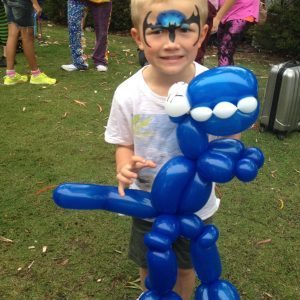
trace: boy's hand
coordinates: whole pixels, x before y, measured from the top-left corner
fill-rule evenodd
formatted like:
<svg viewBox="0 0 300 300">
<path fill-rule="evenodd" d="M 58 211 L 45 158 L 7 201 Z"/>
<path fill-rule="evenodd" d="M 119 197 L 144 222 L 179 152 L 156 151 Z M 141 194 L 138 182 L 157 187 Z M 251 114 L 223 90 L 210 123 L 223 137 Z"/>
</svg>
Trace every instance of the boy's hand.
<svg viewBox="0 0 300 300">
<path fill-rule="evenodd" d="M 129 185 L 133 183 L 133 180 L 137 178 L 138 176 L 138 172 L 145 167 L 154 168 L 156 167 L 156 165 L 153 161 L 149 160 L 145 160 L 145 159 L 139 156 L 132 156 L 131 161 L 127 163 L 120 168 L 118 173 L 117 176 L 116 176 L 119 182 L 118 185 L 118 191 L 121 196 L 125 195 L 124 189 Z"/>
</svg>

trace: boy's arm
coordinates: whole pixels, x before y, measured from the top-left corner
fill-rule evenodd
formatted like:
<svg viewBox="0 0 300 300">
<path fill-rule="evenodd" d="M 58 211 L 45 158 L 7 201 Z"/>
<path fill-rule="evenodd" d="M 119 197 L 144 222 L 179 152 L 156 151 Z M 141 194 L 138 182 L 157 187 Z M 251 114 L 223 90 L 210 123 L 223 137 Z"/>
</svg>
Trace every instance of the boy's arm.
<svg viewBox="0 0 300 300">
<path fill-rule="evenodd" d="M 127 146 L 121 145 L 117 145 L 116 152 L 116 167 L 118 183 L 118 190 L 120 195 L 123 196 L 125 195 L 124 189 L 129 185 L 133 183 L 133 180 L 138 177 L 138 172 L 143 168 L 148 167 L 152 168 L 156 167 L 155 163 L 149 160 L 145 160 L 145 159 L 139 156 L 134 156 L 134 146 L 132 145 Z"/>
<path fill-rule="evenodd" d="M 42 9 L 37 0 L 31 0 L 33 7 L 37 14 L 37 16 L 40 16 L 42 12 Z"/>
<path fill-rule="evenodd" d="M 239 134 L 236 134 L 229 136 L 223 138 L 231 138 L 232 139 L 241 140 L 241 133 L 237 133 Z"/>
</svg>

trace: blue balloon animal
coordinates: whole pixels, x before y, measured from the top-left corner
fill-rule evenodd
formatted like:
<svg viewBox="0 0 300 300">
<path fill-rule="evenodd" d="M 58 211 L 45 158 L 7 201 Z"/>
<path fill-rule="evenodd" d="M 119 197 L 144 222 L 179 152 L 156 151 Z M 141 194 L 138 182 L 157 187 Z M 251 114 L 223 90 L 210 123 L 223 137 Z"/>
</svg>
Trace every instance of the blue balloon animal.
<svg viewBox="0 0 300 300">
<path fill-rule="evenodd" d="M 86 184 L 67 183 L 56 187 L 53 196 L 56 204 L 64 208 L 73 209 L 98 209 L 111 211 L 142 218 L 156 218 L 151 231 L 145 235 L 145 243 L 148 248 L 147 257 L 149 274 L 146 280 L 147 291 L 142 294 L 139 299 L 148 300 L 165 300 L 182 299 L 172 289 L 176 282 L 177 272 L 177 264 L 175 255 L 172 249 L 172 244 L 181 235 L 191 240 L 191 255 L 193 264 L 201 284 L 196 290 L 195 300 L 235 300 L 240 298 L 236 288 L 229 282 L 221 279 L 221 262 L 216 243 L 219 235 L 218 230 L 214 225 L 205 225 L 195 213 L 205 205 L 212 191 L 213 182 L 222 183 L 228 182 L 235 177 L 244 182 L 254 180 L 264 161 L 263 153 L 257 148 L 246 148 L 239 140 L 224 138 L 209 142 L 207 135 L 226 136 L 244 131 L 254 123 L 258 115 L 259 107 L 257 96 L 257 81 L 253 73 L 246 69 L 237 67 L 219 67 L 207 71 L 194 78 L 189 84 L 179 83 L 171 87 L 166 105 L 166 110 L 172 120 L 178 124 L 177 136 L 182 155 L 172 158 L 161 168 L 154 181 L 151 192 L 127 189 L 123 198 L 118 193 L 117 187 Z"/>
</svg>

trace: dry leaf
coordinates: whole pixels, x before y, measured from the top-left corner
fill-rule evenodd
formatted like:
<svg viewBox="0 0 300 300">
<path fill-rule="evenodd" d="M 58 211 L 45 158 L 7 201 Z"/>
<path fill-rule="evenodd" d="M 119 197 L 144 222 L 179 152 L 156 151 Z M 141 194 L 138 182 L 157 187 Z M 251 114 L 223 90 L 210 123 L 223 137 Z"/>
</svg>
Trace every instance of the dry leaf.
<svg viewBox="0 0 300 300">
<path fill-rule="evenodd" d="M 97 282 L 99 283 L 103 280 L 100 278 L 96 280 L 98 281 Z"/>
<path fill-rule="evenodd" d="M 86 102 L 83 102 L 78 100 L 74 100 L 75 103 L 82 107 L 82 106 L 85 107 L 86 107 Z"/>
<path fill-rule="evenodd" d="M 273 240 L 269 239 L 265 239 L 267 240 L 262 240 L 256 243 L 256 245 L 260 245 L 269 243 Z"/>
<path fill-rule="evenodd" d="M 35 246 L 29 246 L 28 249 L 29 249 L 32 250 L 30 249 L 35 249 Z"/>
<path fill-rule="evenodd" d="M 279 207 L 280 210 L 284 208 L 284 201 L 281 199 L 279 199 L 280 204 Z"/>
<path fill-rule="evenodd" d="M 65 112 L 63 116 L 63 118 L 66 118 L 69 114 L 69 112 Z"/>
<path fill-rule="evenodd" d="M 30 269 L 34 263 L 34 261 L 33 261 L 28 265 L 27 269 Z"/>
<path fill-rule="evenodd" d="M 300 173 L 300 171 L 296 169 L 294 169 L 299 175 Z"/>
<path fill-rule="evenodd" d="M 42 249 L 42 253 L 46 253 L 47 251 L 47 246 L 43 246 Z"/>
<path fill-rule="evenodd" d="M 51 186 L 47 186 L 35 192 L 37 193 L 34 194 L 39 195 L 40 195 L 40 194 L 53 189 L 57 186 L 55 185 L 49 185 Z"/>
<path fill-rule="evenodd" d="M 13 240 L 3 237 L 5 236 L 0 236 L 0 241 L 8 243 L 13 243 Z"/>
<path fill-rule="evenodd" d="M 70 259 L 65 259 L 61 260 L 58 264 L 62 266 L 64 266 L 68 264 L 69 260 Z"/>
<path fill-rule="evenodd" d="M 118 250 L 114 249 L 116 250 L 113 251 L 119 254 L 122 254 L 122 252 Z"/>
<path fill-rule="evenodd" d="M 23 107 L 22 110 L 24 113 L 26 111 L 26 107 Z"/>
<path fill-rule="evenodd" d="M 100 114 L 103 110 L 102 107 L 98 104 L 97 104 Z"/>
</svg>

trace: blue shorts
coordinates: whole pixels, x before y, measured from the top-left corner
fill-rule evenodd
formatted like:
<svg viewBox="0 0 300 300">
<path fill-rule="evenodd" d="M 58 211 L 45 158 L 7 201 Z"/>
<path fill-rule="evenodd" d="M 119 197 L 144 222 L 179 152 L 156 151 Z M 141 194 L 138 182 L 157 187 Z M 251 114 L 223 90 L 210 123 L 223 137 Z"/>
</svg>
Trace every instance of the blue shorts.
<svg viewBox="0 0 300 300">
<path fill-rule="evenodd" d="M 8 23 L 13 23 L 21 27 L 34 27 L 34 9 L 31 1 L 29 0 L 4 0 L 4 4 L 6 7 L 7 17 Z"/>
</svg>

